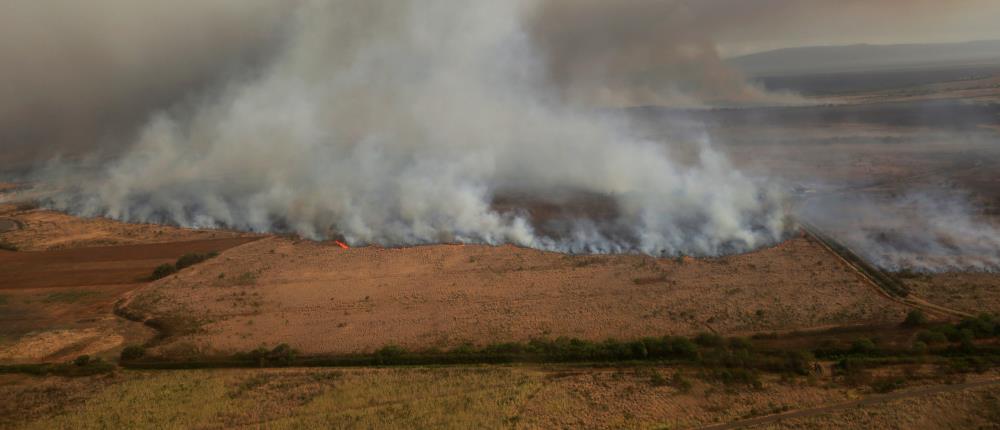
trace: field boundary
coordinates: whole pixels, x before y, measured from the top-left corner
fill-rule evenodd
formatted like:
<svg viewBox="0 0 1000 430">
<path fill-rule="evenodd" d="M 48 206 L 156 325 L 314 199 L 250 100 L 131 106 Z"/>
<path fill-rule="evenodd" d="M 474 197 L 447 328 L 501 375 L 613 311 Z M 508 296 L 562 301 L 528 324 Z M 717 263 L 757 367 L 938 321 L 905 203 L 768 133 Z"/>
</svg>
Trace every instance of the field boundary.
<svg viewBox="0 0 1000 430">
<path fill-rule="evenodd" d="M 874 287 L 881 295 L 891 300 L 909 307 L 920 309 L 929 313 L 949 318 L 974 318 L 974 315 L 928 302 L 916 296 L 901 282 L 893 276 L 869 263 L 848 247 L 842 244 L 813 225 L 799 220 L 802 232 L 832 254 L 858 274 L 870 285 Z"/>
</svg>

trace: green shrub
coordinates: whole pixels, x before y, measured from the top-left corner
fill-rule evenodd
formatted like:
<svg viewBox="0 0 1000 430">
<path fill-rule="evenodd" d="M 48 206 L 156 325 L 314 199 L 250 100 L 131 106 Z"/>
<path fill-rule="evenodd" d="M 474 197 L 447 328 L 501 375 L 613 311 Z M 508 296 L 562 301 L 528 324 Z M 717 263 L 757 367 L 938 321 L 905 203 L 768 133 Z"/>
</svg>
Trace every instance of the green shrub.
<svg viewBox="0 0 1000 430">
<path fill-rule="evenodd" d="M 850 357 L 840 360 L 834 367 L 836 374 L 842 377 L 844 381 L 847 385 L 854 386 L 870 385 L 872 381 L 872 376 L 870 372 L 866 370 L 866 366 L 864 362 L 859 359 Z"/>
<path fill-rule="evenodd" d="M 739 368 L 724 368 L 722 369 L 712 369 L 706 376 L 707 379 L 718 381 L 726 385 L 744 385 L 759 389 L 763 388 L 763 384 L 757 372 L 751 369 Z"/>
<path fill-rule="evenodd" d="M 375 352 L 375 359 L 378 364 L 392 364 L 396 360 L 406 354 L 406 350 L 401 347 L 394 345 L 388 345 Z"/>
<path fill-rule="evenodd" d="M 925 343 L 927 345 L 939 344 L 943 344 L 948 342 L 948 338 L 945 334 L 938 331 L 933 331 L 925 330 L 918 333 L 917 336 L 918 341 Z"/>
<path fill-rule="evenodd" d="M 257 280 L 257 275 L 251 272 L 245 272 L 238 276 L 235 280 L 235 284 L 241 286 L 248 286 L 256 284 Z"/>
<path fill-rule="evenodd" d="M 690 358 L 697 356 L 697 345 L 689 339 L 681 337 L 671 339 L 671 348 L 674 354 L 681 357 Z"/>
<path fill-rule="evenodd" d="M 156 280 L 164 278 L 173 274 L 177 272 L 177 268 L 171 264 L 163 264 L 156 267 L 153 272 L 151 276 L 151 280 Z"/>
<path fill-rule="evenodd" d="M 906 317 L 902 324 L 903 326 L 908 327 L 921 327 L 927 324 L 928 320 L 926 316 L 923 311 L 918 309 L 914 309 L 909 312 Z"/>
<path fill-rule="evenodd" d="M 89 355 L 80 355 L 75 359 L 73 360 L 73 364 L 80 367 L 87 366 L 90 362 L 91 360 Z"/>
<path fill-rule="evenodd" d="M 734 349 L 748 350 L 752 348 L 752 342 L 748 339 L 739 337 L 729 338 L 729 348 Z"/>
<path fill-rule="evenodd" d="M 944 335 L 949 342 L 957 342 L 961 339 L 961 334 L 958 329 L 954 326 L 945 324 L 940 326 L 934 327 L 930 330 L 940 333 Z"/>
<path fill-rule="evenodd" d="M 5 241 L 0 241 L 0 250 L 8 251 L 12 252 L 16 252 L 20 249 L 15 245 Z"/>
<path fill-rule="evenodd" d="M 813 364 L 816 360 L 814 354 L 808 351 L 786 351 L 778 367 L 772 367 L 771 370 L 787 373 L 793 373 L 801 375 L 807 375 L 813 371 Z"/>
<path fill-rule="evenodd" d="M 873 380 L 870 385 L 875 392 L 880 393 L 886 393 L 891 392 L 903 387 L 905 384 L 905 379 L 897 376 L 891 377 L 884 377 Z"/>
<path fill-rule="evenodd" d="M 145 347 L 138 345 L 131 345 L 126 347 L 121 351 L 120 356 L 121 361 L 137 360 L 145 356 Z"/>
<path fill-rule="evenodd" d="M 877 348 L 873 341 L 867 338 L 861 338 L 856 340 L 852 343 L 851 352 L 855 354 L 861 354 L 865 355 L 874 353 Z"/>
<path fill-rule="evenodd" d="M 268 360 L 271 365 L 283 367 L 291 366 L 294 362 L 298 354 L 297 351 L 292 348 L 287 344 L 280 344 L 270 351 L 268 355 Z"/>
<path fill-rule="evenodd" d="M 198 264 L 214 257 L 218 256 L 218 252 L 213 251 L 205 254 L 191 253 L 186 254 L 179 258 L 175 264 L 177 270 L 182 270 L 188 267 Z"/>
<path fill-rule="evenodd" d="M 697 345 L 705 347 L 719 347 L 723 346 L 725 342 L 723 338 L 717 334 L 707 333 L 702 333 L 697 335 L 694 341 Z"/>
<path fill-rule="evenodd" d="M 266 367 L 270 366 L 277 367 L 287 367 L 294 364 L 299 353 L 286 344 L 281 344 L 270 350 L 262 346 L 244 355 L 242 358 L 250 360 L 256 365 L 260 367 Z"/>
<path fill-rule="evenodd" d="M 182 270 L 186 268 L 202 262 L 207 258 L 201 254 L 190 253 L 182 256 L 176 261 L 175 266 L 178 270 Z"/>
<path fill-rule="evenodd" d="M 682 376 L 680 372 L 675 372 L 669 381 L 669 385 L 682 393 L 688 393 L 692 388 L 692 383 Z"/>
<path fill-rule="evenodd" d="M 956 328 L 960 330 L 970 330 L 975 338 L 987 338 L 992 337 L 995 335 L 998 324 L 992 315 L 984 314 L 976 318 L 968 318 L 959 323 Z"/>
<path fill-rule="evenodd" d="M 960 350 L 964 352 L 972 352 L 975 347 L 974 341 L 975 335 L 974 331 L 970 329 L 963 329 L 959 331 L 958 341 L 960 344 Z"/>
<path fill-rule="evenodd" d="M 657 371 L 653 371 L 650 377 L 650 384 L 655 387 L 667 386 L 671 382 L 667 378 L 663 377 L 661 373 Z"/>
</svg>

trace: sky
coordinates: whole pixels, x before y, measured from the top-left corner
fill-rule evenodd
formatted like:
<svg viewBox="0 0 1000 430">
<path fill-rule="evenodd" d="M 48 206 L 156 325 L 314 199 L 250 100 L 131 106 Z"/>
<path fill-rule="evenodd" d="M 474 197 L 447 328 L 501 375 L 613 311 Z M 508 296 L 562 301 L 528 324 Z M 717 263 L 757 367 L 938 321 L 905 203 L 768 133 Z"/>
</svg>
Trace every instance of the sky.
<svg viewBox="0 0 1000 430">
<path fill-rule="evenodd" d="M 199 97 L 240 75 L 254 74 L 254 66 L 281 42 L 282 27 L 301 0 L 4 0 L 0 5 L 0 113 L 0 164 L 14 156 L 44 159 L 66 148 L 120 141 L 154 113 Z M 723 64 L 724 57 L 783 47 L 829 44 L 943 42 L 1000 38 L 1000 0 L 517 0 L 524 5 L 524 24 L 549 71 L 550 78 L 565 98 L 591 104 L 625 104 L 755 98 Z M 345 0 L 328 0 L 334 5 Z"/>
<path fill-rule="evenodd" d="M 687 2 L 695 12 L 694 21 L 707 23 L 723 54 L 729 56 L 780 48 L 817 45 L 931 43 L 1000 39 L 1000 1 L 992 0 L 691 0 Z"/>
</svg>

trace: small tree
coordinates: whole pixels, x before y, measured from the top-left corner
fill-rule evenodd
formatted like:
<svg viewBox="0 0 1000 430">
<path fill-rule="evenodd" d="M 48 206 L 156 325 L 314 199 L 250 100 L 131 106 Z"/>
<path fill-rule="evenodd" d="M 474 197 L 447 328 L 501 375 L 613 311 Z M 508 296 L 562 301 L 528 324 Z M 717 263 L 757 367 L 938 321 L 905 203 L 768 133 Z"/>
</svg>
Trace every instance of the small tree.
<svg viewBox="0 0 1000 430">
<path fill-rule="evenodd" d="M 876 351 L 876 346 L 873 341 L 867 338 L 860 338 L 853 342 L 852 345 L 851 352 L 858 354 L 870 354 Z"/>
<path fill-rule="evenodd" d="M 927 324 L 928 320 L 926 316 L 923 311 L 918 309 L 914 309 L 909 312 L 906 317 L 903 323 L 903 326 L 908 327 L 921 327 Z"/>
<path fill-rule="evenodd" d="M 120 359 L 124 361 L 132 360 L 136 360 L 141 358 L 145 356 L 145 348 L 139 345 L 131 345 L 126 347 L 122 350 L 120 355 Z"/>
<path fill-rule="evenodd" d="M 164 278 L 173 274 L 177 272 L 177 268 L 171 264 L 163 264 L 155 268 L 151 276 L 151 280 L 156 280 Z"/>
<path fill-rule="evenodd" d="M 692 388 L 692 383 L 683 377 L 680 372 L 675 372 L 672 376 L 670 380 L 669 385 L 676 389 L 682 393 L 688 393 Z"/>
</svg>

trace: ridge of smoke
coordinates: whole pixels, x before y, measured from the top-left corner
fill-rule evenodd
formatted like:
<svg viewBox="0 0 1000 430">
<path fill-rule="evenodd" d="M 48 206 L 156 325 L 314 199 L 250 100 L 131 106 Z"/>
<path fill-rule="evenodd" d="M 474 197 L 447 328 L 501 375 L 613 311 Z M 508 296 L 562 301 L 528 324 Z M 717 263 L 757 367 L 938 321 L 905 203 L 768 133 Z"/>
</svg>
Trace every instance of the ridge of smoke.
<svg viewBox="0 0 1000 430">
<path fill-rule="evenodd" d="M 550 97 L 540 57 L 524 24 L 528 1 L 481 2 L 427 1 L 418 5 L 385 0 L 304 1 L 296 13 L 283 49 L 258 77 L 231 83 L 219 94 L 185 113 L 159 113 L 143 130 L 135 145 L 108 165 L 85 170 L 55 163 L 40 174 L 53 186 L 40 192 L 51 207 L 87 216 L 101 215 L 126 221 L 168 222 L 190 227 L 232 227 L 257 231 L 289 230 L 316 240 L 341 234 L 350 244 L 409 245 L 444 242 L 507 243 L 566 252 L 643 252 L 653 254 L 716 255 L 749 250 L 781 240 L 788 230 L 780 191 L 739 172 L 703 138 L 695 140 L 696 155 L 690 163 L 679 162 L 675 145 L 632 138 L 614 119 L 585 114 Z M 540 235 L 522 211 L 497 212 L 490 205 L 500 191 L 543 197 L 579 192 L 603 196 L 614 201 L 618 215 L 612 220 L 571 219 L 563 236 Z"/>
</svg>

